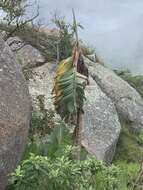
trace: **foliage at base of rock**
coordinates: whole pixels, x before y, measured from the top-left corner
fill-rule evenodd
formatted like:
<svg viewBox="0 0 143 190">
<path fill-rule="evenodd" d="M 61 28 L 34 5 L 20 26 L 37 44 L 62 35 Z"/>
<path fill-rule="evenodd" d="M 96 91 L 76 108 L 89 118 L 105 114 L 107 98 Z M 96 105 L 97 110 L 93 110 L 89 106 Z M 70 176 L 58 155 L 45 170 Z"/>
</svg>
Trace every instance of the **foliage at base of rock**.
<svg viewBox="0 0 143 190">
<path fill-rule="evenodd" d="M 30 137 L 24 157 L 24 159 L 15 171 L 15 172 L 10 175 L 10 182 L 8 188 L 8 190 L 52 190 L 95 190 L 95 189 L 100 190 L 140 190 L 140 185 L 142 182 L 141 178 L 135 187 L 136 180 L 138 176 L 140 167 L 137 162 L 139 157 L 138 153 L 132 153 L 132 149 L 138 151 L 139 145 L 136 138 L 138 137 L 128 131 L 127 127 L 124 126 L 118 145 L 116 155 L 114 161 L 114 165 L 106 165 L 102 162 L 98 161 L 93 157 L 90 157 L 84 149 L 82 149 L 81 156 L 81 160 L 76 160 L 76 152 L 78 148 L 73 146 L 72 136 L 69 132 L 70 127 L 66 125 L 63 121 L 59 120 L 56 124 L 56 121 L 50 133 L 45 130 L 45 134 L 41 134 L 41 130 L 31 131 Z M 54 116 L 51 116 L 48 121 L 54 121 Z M 32 123 L 33 128 L 37 123 L 34 119 Z M 37 128 L 42 127 L 39 122 Z M 40 107 L 42 108 L 42 103 Z M 130 160 L 127 159 L 130 157 Z"/>
<path fill-rule="evenodd" d="M 118 177 L 120 176 L 120 169 L 115 166 L 106 167 L 102 162 L 95 160 L 95 158 L 89 158 L 83 161 L 79 161 L 72 159 L 73 155 L 72 153 L 75 151 L 75 147 L 70 146 L 66 146 L 66 147 L 63 151 L 63 156 L 58 156 L 54 159 L 52 159 L 47 157 L 31 155 L 29 159 L 22 162 L 22 163 L 16 170 L 14 174 L 12 172 L 10 182 L 15 190 L 23 189 L 24 190 L 40 190 L 38 189 L 44 190 L 48 189 L 49 190 L 57 189 L 62 190 L 85 190 L 89 189 L 92 190 L 96 189 L 100 190 L 106 187 L 106 190 L 120 189 L 119 188 L 120 185 Z M 98 181 L 95 180 L 98 179 Z"/>
<path fill-rule="evenodd" d="M 141 139 L 141 135 L 135 134 L 134 134 L 129 130 L 130 128 L 130 124 L 128 123 L 123 122 L 122 125 L 122 129 L 117 146 L 116 153 L 114 159 L 114 163 L 117 162 L 125 162 L 129 163 L 130 162 L 134 162 L 138 163 L 142 161 L 143 157 L 143 149 L 139 142 L 139 136 Z"/>
</svg>

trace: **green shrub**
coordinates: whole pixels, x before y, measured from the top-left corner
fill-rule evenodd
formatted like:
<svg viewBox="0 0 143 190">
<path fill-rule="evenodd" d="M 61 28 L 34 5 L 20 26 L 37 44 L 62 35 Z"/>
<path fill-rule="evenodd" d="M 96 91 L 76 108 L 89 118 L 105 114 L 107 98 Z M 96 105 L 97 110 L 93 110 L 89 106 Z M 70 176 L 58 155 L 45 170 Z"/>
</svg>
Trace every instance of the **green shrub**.
<svg viewBox="0 0 143 190">
<path fill-rule="evenodd" d="M 132 153 L 132 146 L 134 151 L 137 146 L 137 142 L 136 137 L 132 136 L 126 128 L 121 132 L 124 133 L 120 136 L 124 139 L 119 139 L 120 145 L 120 149 L 118 146 L 114 162 L 117 165 L 106 166 L 103 162 L 97 161 L 94 157 L 90 157 L 86 154 L 83 160 L 76 160 L 77 147 L 72 146 L 73 143 L 71 134 L 69 132 L 69 127 L 62 121 L 57 122 L 49 135 L 42 136 L 38 134 L 40 132 L 34 133 L 32 141 L 30 140 L 27 147 L 24 159 L 14 173 L 11 174 L 10 179 L 10 183 L 8 187 L 8 190 L 50 190 L 117 190 L 140 190 L 139 186 L 134 187 L 135 182 L 137 178 L 139 170 L 139 164 L 135 163 L 126 163 L 132 161 L 137 161 L 136 156 L 138 157 L 136 152 Z M 140 179 L 137 185 L 139 185 L 142 183 Z M 83 151 L 85 155 L 85 151 L 83 150 Z"/>
<path fill-rule="evenodd" d="M 97 189 L 99 190 L 103 190 L 103 186 L 107 190 L 118 190 L 120 186 L 120 170 L 118 167 L 112 166 L 109 167 L 94 158 L 88 157 L 86 158 L 85 150 L 82 150 L 83 160 L 80 161 L 75 159 L 76 158 L 77 150 L 79 148 L 71 146 L 73 143 L 71 134 L 69 132 L 69 127 L 62 121 L 58 121 L 60 122 L 54 124 L 54 128 L 52 128 L 52 131 L 48 134 L 39 135 L 39 130 L 31 134 L 33 138 L 30 138 L 26 150 L 25 154 L 23 158 L 24 159 L 15 171 L 15 172 L 10 175 L 8 190 L 57 190 L 93 190 Z M 41 121 L 38 123 L 38 119 L 32 122 L 33 124 L 37 124 L 40 126 Z"/>
<path fill-rule="evenodd" d="M 121 172 L 119 168 L 115 166 L 111 166 L 109 167 L 105 166 L 102 162 L 98 161 L 94 158 L 88 158 L 84 161 L 80 161 L 73 159 L 73 154 L 76 150 L 76 147 L 66 146 L 63 150 L 63 155 L 55 157 L 54 159 L 49 157 L 31 155 L 29 159 L 23 161 L 21 165 L 17 168 L 15 172 L 11 174 L 10 183 L 11 189 L 16 190 L 37 190 L 41 189 L 42 190 L 75 190 L 96 190 L 94 189 L 103 190 L 103 189 L 110 190 L 118 190 L 120 185 L 119 177 Z"/>
</svg>

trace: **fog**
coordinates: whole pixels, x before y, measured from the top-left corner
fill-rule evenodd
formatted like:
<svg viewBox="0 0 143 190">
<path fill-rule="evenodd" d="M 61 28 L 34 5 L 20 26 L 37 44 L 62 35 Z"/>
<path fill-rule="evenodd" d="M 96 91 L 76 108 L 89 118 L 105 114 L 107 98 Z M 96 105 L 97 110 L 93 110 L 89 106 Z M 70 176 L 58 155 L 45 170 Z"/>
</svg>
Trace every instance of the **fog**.
<svg viewBox="0 0 143 190">
<path fill-rule="evenodd" d="M 68 21 L 72 21 L 72 13 L 71 9 L 74 8 L 78 22 L 80 22 L 84 26 L 84 30 L 79 30 L 80 37 L 89 44 L 95 48 L 96 52 L 100 58 L 104 61 L 104 63 L 113 68 L 123 69 L 127 69 L 131 70 L 134 74 L 143 74 L 143 0 L 39 0 L 40 10 L 40 18 L 41 22 L 47 25 L 50 24 L 50 19 L 52 15 L 55 11 L 61 15 L 65 15 Z M 29 0 L 34 1 L 36 0 Z"/>
<path fill-rule="evenodd" d="M 85 29 L 80 32 L 80 37 L 94 47 L 95 47 L 97 54 L 102 58 L 105 63 L 114 68 L 125 69 L 129 69 L 133 72 L 143 74 L 143 0 L 39 0 L 40 6 L 40 16 L 41 20 L 47 24 L 49 18 L 54 11 L 57 11 L 61 14 L 66 16 L 68 20 L 72 19 L 71 9 L 74 8 L 76 13 L 77 20 L 83 25 Z"/>
</svg>

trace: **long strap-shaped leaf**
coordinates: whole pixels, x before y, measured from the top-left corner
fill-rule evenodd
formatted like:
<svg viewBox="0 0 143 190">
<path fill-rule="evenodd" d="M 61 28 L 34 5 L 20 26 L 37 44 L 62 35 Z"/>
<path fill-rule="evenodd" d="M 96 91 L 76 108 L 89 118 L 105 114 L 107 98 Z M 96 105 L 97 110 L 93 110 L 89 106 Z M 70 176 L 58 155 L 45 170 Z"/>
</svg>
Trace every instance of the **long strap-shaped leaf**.
<svg viewBox="0 0 143 190">
<path fill-rule="evenodd" d="M 73 115 L 77 115 L 78 109 L 82 109 L 85 97 L 84 91 L 84 87 L 83 83 L 87 80 L 87 77 L 77 72 L 77 65 L 79 60 L 80 52 L 78 39 L 77 26 L 74 12 L 73 10 L 73 15 L 74 25 L 76 37 L 76 43 L 74 48 L 72 57 L 66 59 L 61 62 L 57 65 L 56 75 L 54 81 L 54 87 L 52 92 L 54 96 L 54 101 L 55 107 L 58 113 L 64 118 L 69 118 Z"/>
<path fill-rule="evenodd" d="M 84 89 L 82 82 L 85 81 L 86 77 L 83 76 L 77 72 L 76 72 L 75 68 L 72 68 L 63 75 L 56 83 L 57 87 L 58 85 L 58 89 L 60 89 L 61 93 L 57 94 L 56 93 L 55 104 L 57 110 L 58 110 L 62 108 L 62 117 L 66 117 L 67 115 L 76 114 L 78 108 L 83 106 L 83 102 L 85 98 Z"/>
</svg>

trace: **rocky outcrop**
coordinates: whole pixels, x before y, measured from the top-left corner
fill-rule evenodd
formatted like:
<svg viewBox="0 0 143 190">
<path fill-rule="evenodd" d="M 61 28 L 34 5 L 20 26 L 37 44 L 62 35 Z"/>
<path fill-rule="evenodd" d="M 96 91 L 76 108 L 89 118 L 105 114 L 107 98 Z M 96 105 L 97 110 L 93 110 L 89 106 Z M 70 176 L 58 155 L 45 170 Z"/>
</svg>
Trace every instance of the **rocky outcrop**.
<svg viewBox="0 0 143 190">
<path fill-rule="evenodd" d="M 114 154 L 116 145 L 120 131 L 121 127 L 118 118 L 116 110 L 110 98 L 109 98 L 103 93 L 95 82 L 90 78 L 90 85 L 86 89 L 86 93 L 87 101 L 85 102 L 84 127 L 83 133 L 82 144 L 86 149 L 89 152 L 94 155 L 99 159 L 103 160 L 107 162 L 111 162 Z M 45 98 L 45 106 L 48 110 L 49 108 L 54 109 L 52 99 L 51 90 L 53 86 L 53 81 L 55 66 L 57 65 L 49 63 L 46 63 L 45 65 L 33 69 L 34 73 L 35 73 L 33 79 L 30 79 L 29 84 L 29 88 L 33 101 L 33 105 L 35 109 L 38 109 L 36 99 L 39 95 L 43 95 Z"/>
<path fill-rule="evenodd" d="M 90 75 L 94 81 L 90 79 L 90 85 L 86 88 L 87 101 L 85 105 L 85 111 L 84 118 L 85 130 L 82 143 L 90 153 L 96 155 L 98 159 L 104 160 L 107 162 L 111 162 L 114 152 L 120 131 L 120 124 L 118 120 L 118 115 L 131 123 L 131 126 L 137 131 L 141 131 L 143 128 L 143 104 L 142 99 L 138 92 L 133 88 L 126 82 L 116 75 L 115 73 L 104 66 L 96 62 L 96 63 L 92 61 L 92 55 L 88 58 L 84 58 L 85 62 L 88 67 Z M 29 90 L 32 97 L 33 105 L 33 109 L 38 109 L 37 102 L 37 97 L 44 96 L 45 100 L 45 109 L 54 109 L 51 92 L 53 85 L 53 78 L 56 65 L 51 63 L 45 63 L 43 58 L 38 50 L 29 45 L 25 45 L 19 48 L 21 42 L 17 39 L 19 45 L 14 46 L 15 39 L 13 38 L 8 40 L 13 50 L 16 54 L 17 58 L 22 65 L 29 65 L 33 67 L 32 72 L 34 73 L 33 77 L 29 79 Z M 44 63 L 43 65 L 37 65 L 37 63 Z"/>
<path fill-rule="evenodd" d="M 92 79 L 90 79 L 90 85 L 86 87 L 86 97 L 87 99 L 85 103 L 84 110 L 84 124 L 83 137 L 82 144 L 86 149 L 91 154 L 96 156 L 98 160 L 103 160 L 109 163 L 112 161 L 120 132 L 121 127 L 119 122 L 117 113 L 113 103 L 112 103 L 111 99 L 106 96 Z"/>
<path fill-rule="evenodd" d="M 26 141 L 29 127 L 30 117 L 30 100 L 28 90 L 23 76 L 21 70 L 19 66 L 16 62 L 13 55 L 8 47 L 0 37 L 0 190 L 4 190 L 7 183 L 7 175 L 14 170 L 20 159 L 25 146 Z"/>
<path fill-rule="evenodd" d="M 103 92 L 107 94 L 107 96 L 111 98 L 117 109 L 118 113 L 120 117 L 130 122 L 133 129 L 138 132 L 142 130 L 143 130 L 143 101 L 141 97 L 138 92 L 125 81 L 119 77 L 112 71 L 105 67 L 97 63 L 95 63 L 86 58 L 85 57 L 85 61 L 88 66 L 89 72 L 92 77 L 97 83 L 99 85 Z"/>
</svg>

